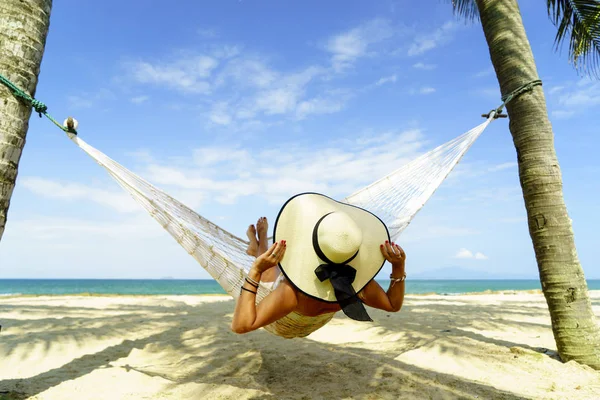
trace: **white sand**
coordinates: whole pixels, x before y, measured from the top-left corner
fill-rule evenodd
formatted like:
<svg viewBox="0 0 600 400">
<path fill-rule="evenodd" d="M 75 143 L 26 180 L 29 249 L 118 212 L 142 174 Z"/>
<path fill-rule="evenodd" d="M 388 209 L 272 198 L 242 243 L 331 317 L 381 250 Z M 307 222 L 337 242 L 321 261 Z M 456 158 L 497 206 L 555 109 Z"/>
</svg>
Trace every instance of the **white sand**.
<svg viewBox="0 0 600 400">
<path fill-rule="evenodd" d="M 328 325 L 305 339 L 285 340 L 261 330 L 245 335 L 235 335 L 229 329 L 234 302 L 223 296 L 134 296 L 97 297 L 77 296 L 0 298 L 0 399 L 239 399 L 455 399 L 600 399 L 600 373 L 574 362 L 564 363 L 557 360 L 546 304 L 541 294 L 518 293 L 454 296 L 407 296 L 403 310 L 397 314 L 370 310 L 374 323 L 366 324 L 353 321 L 340 314 Z M 595 313 L 600 316 L 600 291 L 591 292 Z"/>
</svg>

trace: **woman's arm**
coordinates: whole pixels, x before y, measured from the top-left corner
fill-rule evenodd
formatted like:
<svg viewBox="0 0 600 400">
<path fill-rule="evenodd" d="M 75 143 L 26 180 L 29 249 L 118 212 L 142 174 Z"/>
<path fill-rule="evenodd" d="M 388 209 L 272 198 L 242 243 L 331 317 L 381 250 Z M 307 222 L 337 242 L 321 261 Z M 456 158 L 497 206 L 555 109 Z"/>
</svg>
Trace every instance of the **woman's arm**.
<svg viewBox="0 0 600 400">
<path fill-rule="evenodd" d="M 391 312 L 399 312 L 403 303 L 405 291 L 405 281 L 391 281 L 387 293 L 375 280 L 371 280 L 361 292 L 361 297 L 366 305 L 376 308 Z M 392 263 L 392 279 L 396 279 L 405 277 L 405 260 L 406 256 L 401 247 L 395 244 L 386 243 L 381 248 L 385 258 Z"/>
<path fill-rule="evenodd" d="M 231 326 L 232 331 L 242 334 L 252 331 L 269 324 L 283 317 L 295 309 L 297 305 L 297 299 L 295 290 L 287 281 L 283 281 L 275 290 L 268 295 L 256 306 L 256 294 L 257 288 L 247 281 L 245 281 L 242 287 L 241 294 L 237 301 Z M 274 244 L 264 253 L 256 259 L 248 275 L 250 281 L 260 282 L 261 273 L 268 269 L 275 267 L 281 259 L 285 250 L 285 242 L 280 242 Z"/>
</svg>

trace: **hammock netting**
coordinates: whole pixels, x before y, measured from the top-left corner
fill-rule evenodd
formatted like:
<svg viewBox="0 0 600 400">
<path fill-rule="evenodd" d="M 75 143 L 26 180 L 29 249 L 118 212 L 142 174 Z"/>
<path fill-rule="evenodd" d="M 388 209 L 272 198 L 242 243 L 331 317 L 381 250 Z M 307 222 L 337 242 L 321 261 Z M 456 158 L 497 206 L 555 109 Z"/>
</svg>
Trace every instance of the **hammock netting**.
<svg viewBox="0 0 600 400">
<path fill-rule="evenodd" d="M 85 142 L 78 136 L 69 133 L 71 140 L 99 164 L 188 252 L 222 287 L 225 291 L 235 298 L 239 296 L 240 288 L 252 264 L 254 258 L 244 253 L 249 242 L 226 231 L 135 174 Z M 339 201 L 366 209 L 379 217 L 388 227 L 392 241 L 396 241 L 399 236 L 460 160 L 474 142 L 495 117 L 492 112 L 488 119 L 478 126 L 448 142 L 422 155 L 368 186 Z M 272 289 L 262 284 L 258 292 L 257 301 L 262 300 Z"/>
</svg>

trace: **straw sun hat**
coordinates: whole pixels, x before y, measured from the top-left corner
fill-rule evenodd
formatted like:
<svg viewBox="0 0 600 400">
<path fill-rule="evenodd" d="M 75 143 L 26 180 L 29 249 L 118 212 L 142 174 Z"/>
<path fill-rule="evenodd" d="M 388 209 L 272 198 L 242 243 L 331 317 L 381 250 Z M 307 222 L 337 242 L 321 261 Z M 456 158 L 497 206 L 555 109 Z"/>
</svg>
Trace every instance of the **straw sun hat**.
<svg viewBox="0 0 600 400">
<path fill-rule="evenodd" d="M 373 214 L 363 209 L 336 201 L 324 195 L 316 193 L 302 193 L 291 198 L 282 207 L 274 225 L 273 241 L 286 240 L 287 248 L 279 266 L 286 278 L 299 290 L 307 295 L 320 300 L 340 304 L 345 314 L 351 318 L 362 321 L 372 321 L 355 293 L 363 289 L 379 272 L 385 262 L 379 246 L 389 239 L 389 233 L 384 223 Z"/>
</svg>

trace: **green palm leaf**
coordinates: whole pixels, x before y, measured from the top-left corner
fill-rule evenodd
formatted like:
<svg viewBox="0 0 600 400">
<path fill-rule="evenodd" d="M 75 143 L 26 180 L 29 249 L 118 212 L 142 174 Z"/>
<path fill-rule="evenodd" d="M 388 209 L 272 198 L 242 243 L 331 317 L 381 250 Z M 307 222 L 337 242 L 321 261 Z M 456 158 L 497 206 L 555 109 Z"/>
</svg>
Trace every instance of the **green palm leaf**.
<svg viewBox="0 0 600 400">
<path fill-rule="evenodd" d="M 479 11 L 477 5 L 476 0 L 448 0 L 452 3 L 454 14 L 460 16 L 464 18 L 468 21 L 472 21 L 474 22 L 479 20 Z"/>
<path fill-rule="evenodd" d="M 547 8 L 548 16 L 558 29 L 555 39 L 555 44 L 557 51 L 565 41 L 569 41 L 569 59 L 576 69 L 598 77 L 600 70 L 600 0 L 547 0 Z M 479 14 L 476 0 L 448 0 L 453 4 L 454 13 L 470 21 L 479 21 Z"/>
<path fill-rule="evenodd" d="M 557 48 L 568 39 L 569 42 L 569 58 L 576 68 L 598 75 L 600 64 L 600 0 L 547 0 L 548 14 L 553 23 L 557 26 L 558 30 L 555 42 Z"/>
</svg>

